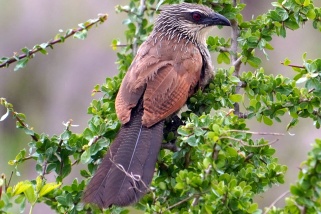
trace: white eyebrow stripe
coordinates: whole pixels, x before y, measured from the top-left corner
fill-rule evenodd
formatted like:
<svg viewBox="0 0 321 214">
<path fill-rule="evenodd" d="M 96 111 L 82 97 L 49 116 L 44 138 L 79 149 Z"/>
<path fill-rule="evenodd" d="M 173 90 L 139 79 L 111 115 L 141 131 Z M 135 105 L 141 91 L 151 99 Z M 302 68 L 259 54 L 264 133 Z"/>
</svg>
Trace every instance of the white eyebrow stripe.
<svg viewBox="0 0 321 214">
<path fill-rule="evenodd" d="M 202 14 L 207 15 L 206 12 L 205 14 L 203 10 L 194 9 L 186 8 L 186 10 L 185 8 L 186 12 L 198 12 Z"/>
</svg>

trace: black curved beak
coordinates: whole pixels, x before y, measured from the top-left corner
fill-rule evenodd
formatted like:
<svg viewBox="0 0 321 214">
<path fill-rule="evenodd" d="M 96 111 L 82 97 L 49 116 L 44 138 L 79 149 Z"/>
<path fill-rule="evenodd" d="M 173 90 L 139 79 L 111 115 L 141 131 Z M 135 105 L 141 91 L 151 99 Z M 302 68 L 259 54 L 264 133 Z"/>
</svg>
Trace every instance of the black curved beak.
<svg viewBox="0 0 321 214">
<path fill-rule="evenodd" d="M 222 15 L 217 13 L 213 13 L 213 14 L 210 19 L 209 17 L 206 21 L 208 23 L 206 24 L 212 25 L 229 26 L 231 26 L 231 24 L 229 20 L 225 17 Z"/>
</svg>

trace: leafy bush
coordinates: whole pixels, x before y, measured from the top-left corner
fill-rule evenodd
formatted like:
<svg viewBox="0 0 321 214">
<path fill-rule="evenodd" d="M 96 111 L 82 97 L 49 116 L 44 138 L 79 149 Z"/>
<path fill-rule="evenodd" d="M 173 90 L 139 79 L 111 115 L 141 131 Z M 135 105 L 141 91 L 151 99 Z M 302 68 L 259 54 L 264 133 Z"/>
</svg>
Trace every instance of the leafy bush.
<svg viewBox="0 0 321 214">
<path fill-rule="evenodd" d="M 247 125 L 249 119 L 254 118 L 259 122 L 271 126 L 276 122 L 281 122 L 284 114 L 289 113 L 292 119 L 286 129 L 294 127 L 303 117 L 312 119 L 316 128 L 320 129 L 321 119 L 321 59 L 307 59 L 304 53 L 302 65 L 293 65 L 289 59 L 284 59 L 284 65 L 292 67 L 296 75 L 292 79 L 281 75 L 267 75 L 261 65 L 261 60 L 254 51 L 274 50 L 270 42 L 277 36 L 285 37 L 288 30 L 295 30 L 311 19 L 314 28 L 321 31 L 321 8 L 314 6 L 313 0 L 280 0 L 272 3 L 274 8 L 249 21 L 243 21 L 242 11 L 247 6 L 235 0 L 224 0 L 200 1 L 230 19 L 232 23 L 232 39 L 209 36 L 207 42 L 210 50 L 218 53 L 215 64 L 228 64 L 229 69 L 217 68 L 215 77 L 203 91 L 199 90 L 188 100 L 187 107 L 179 115 L 184 123 L 179 126 L 174 122 L 167 122 L 164 137 L 163 148 L 159 154 L 157 167 L 150 191 L 135 207 L 149 213 L 259 213 L 263 212 L 253 200 L 254 196 L 265 191 L 275 184 L 282 184 L 287 167 L 278 163 L 278 159 L 274 156 L 275 150 L 268 141 L 263 138 L 255 139 L 253 135 L 279 134 L 250 131 Z M 31 137 L 31 141 L 14 159 L 7 162 L 19 173 L 18 167 L 22 166 L 27 161 L 34 161 L 36 165 L 35 169 L 39 176 L 31 180 L 23 180 L 15 184 L 8 183 L 8 179 L 4 175 L 0 180 L 1 192 L 0 209 L 3 214 L 9 212 L 14 204 L 18 204 L 22 213 L 27 202 L 31 204 L 30 214 L 36 203 L 45 203 L 58 213 L 102 213 L 96 207 L 82 204 L 81 199 L 82 193 L 88 181 L 97 168 L 108 147 L 115 137 L 120 126 L 115 111 L 114 101 L 122 79 L 129 66 L 138 47 L 152 30 L 151 20 L 156 14 L 159 6 L 164 3 L 177 3 L 181 1 L 131 0 L 127 6 L 117 6 L 116 11 L 128 13 L 128 18 L 123 22 L 129 27 L 125 33 L 126 45 L 117 40 L 112 41 L 112 47 L 118 50 L 118 75 L 112 78 L 107 78 L 104 84 L 95 86 L 93 91 L 102 97 L 92 101 L 88 109 L 91 118 L 88 122 L 88 127 L 80 134 L 71 132 L 72 121 L 66 122 L 64 131 L 58 135 L 39 134 L 29 127 L 24 114 L 16 112 L 11 104 L 4 98 L 0 98 L 0 104 L 8 110 L 0 119 L 4 120 L 10 113 L 17 122 L 17 127 Z M 320 187 L 321 179 L 321 140 L 316 139 L 313 148 L 310 152 L 299 173 L 297 183 L 291 186 L 289 195 L 285 200 L 285 207 L 277 208 L 273 204 L 264 210 L 265 213 L 321 213 Z M 16 61 L 15 70 L 25 67 L 37 51 L 46 54 L 46 48 L 62 42 L 73 34 L 75 38 L 84 39 L 90 27 L 106 20 L 107 15 L 100 15 L 98 19 L 90 20 L 80 25 L 79 29 L 71 29 L 64 35 L 57 35 L 52 42 L 37 45 L 32 49 L 22 48 L 22 55 L 0 58 L 0 67 L 8 66 Z M 80 171 L 81 177 L 75 178 L 71 185 L 64 185 L 64 179 L 76 164 L 86 165 L 88 169 Z M 127 213 L 126 208 L 113 207 L 103 213 Z M 254 69 L 250 72 L 241 72 L 241 64 L 249 64 Z M 45 176 L 49 174 L 55 174 L 56 182 L 48 182 Z M 245 112 L 240 112 L 240 103 L 244 106 Z M 305 83 L 302 87 L 297 83 Z"/>
</svg>

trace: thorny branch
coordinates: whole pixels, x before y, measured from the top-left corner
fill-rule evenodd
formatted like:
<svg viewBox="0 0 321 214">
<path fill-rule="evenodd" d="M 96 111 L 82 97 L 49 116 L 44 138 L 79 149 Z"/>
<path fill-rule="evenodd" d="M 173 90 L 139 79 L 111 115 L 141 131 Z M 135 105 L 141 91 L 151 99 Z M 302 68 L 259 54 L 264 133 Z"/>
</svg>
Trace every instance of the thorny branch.
<svg viewBox="0 0 321 214">
<path fill-rule="evenodd" d="M 99 14 L 97 19 L 88 24 L 84 26 L 82 26 L 76 29 L 73 29 L 67 32 L 65 36 L 60 36 L 60 38 L 50 41 L 43 46 L 44 47 L 37 46 L 33 49 L 29 50 L 28 53 L 25 53 L 20 55 L 16 55 L 16 53 L 13 54 L 15 55 L 6 60 L 1 64 L 0 63 L 0 68 L 9 66 L 11 64 L 24 58 L 28 57 L 32 57 L 32 55 L 46 48 L 51 47 L 51 49 L 53 45 L 64 42 L 65 40 L 66 39 L 72 36 L 78 32 L 82 32 L 81 31 L 90 29 L 93 25 L 100 23 L 102 23 L 107 20 L 107 14 Z"/>
</svg>

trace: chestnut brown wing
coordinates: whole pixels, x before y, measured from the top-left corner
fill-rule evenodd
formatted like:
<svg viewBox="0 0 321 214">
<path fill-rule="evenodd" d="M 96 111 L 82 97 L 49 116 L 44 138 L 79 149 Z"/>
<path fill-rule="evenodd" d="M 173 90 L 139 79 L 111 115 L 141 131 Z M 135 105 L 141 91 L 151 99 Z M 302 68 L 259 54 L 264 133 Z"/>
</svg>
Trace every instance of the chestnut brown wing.
<svg viewBox="0 0 321 214">
<path fill-rule="evenodd" d="M 164 119 L 180 109 L 185 103 L 187 99 L 193 92 L 196 85 L 198 84 L 202 67 L 202 57 L 197 47 L 193 44 L 184 40 L 176 41 L 174 47 L 169 44 L 174 42 L 164 38 L 159 41 L 149 40 L 144 43 L 139 50 L 123 81 L 119 92 L 116 99 L 116 111 L 119 118 L 123 123 L 127 123 L 130 119 L 131 109 L 136 106 L 140 98 L 143 96 L 144 106 L 144 112 L 142 120 L 143 125 L 149 127 Z"/>
</svg>

